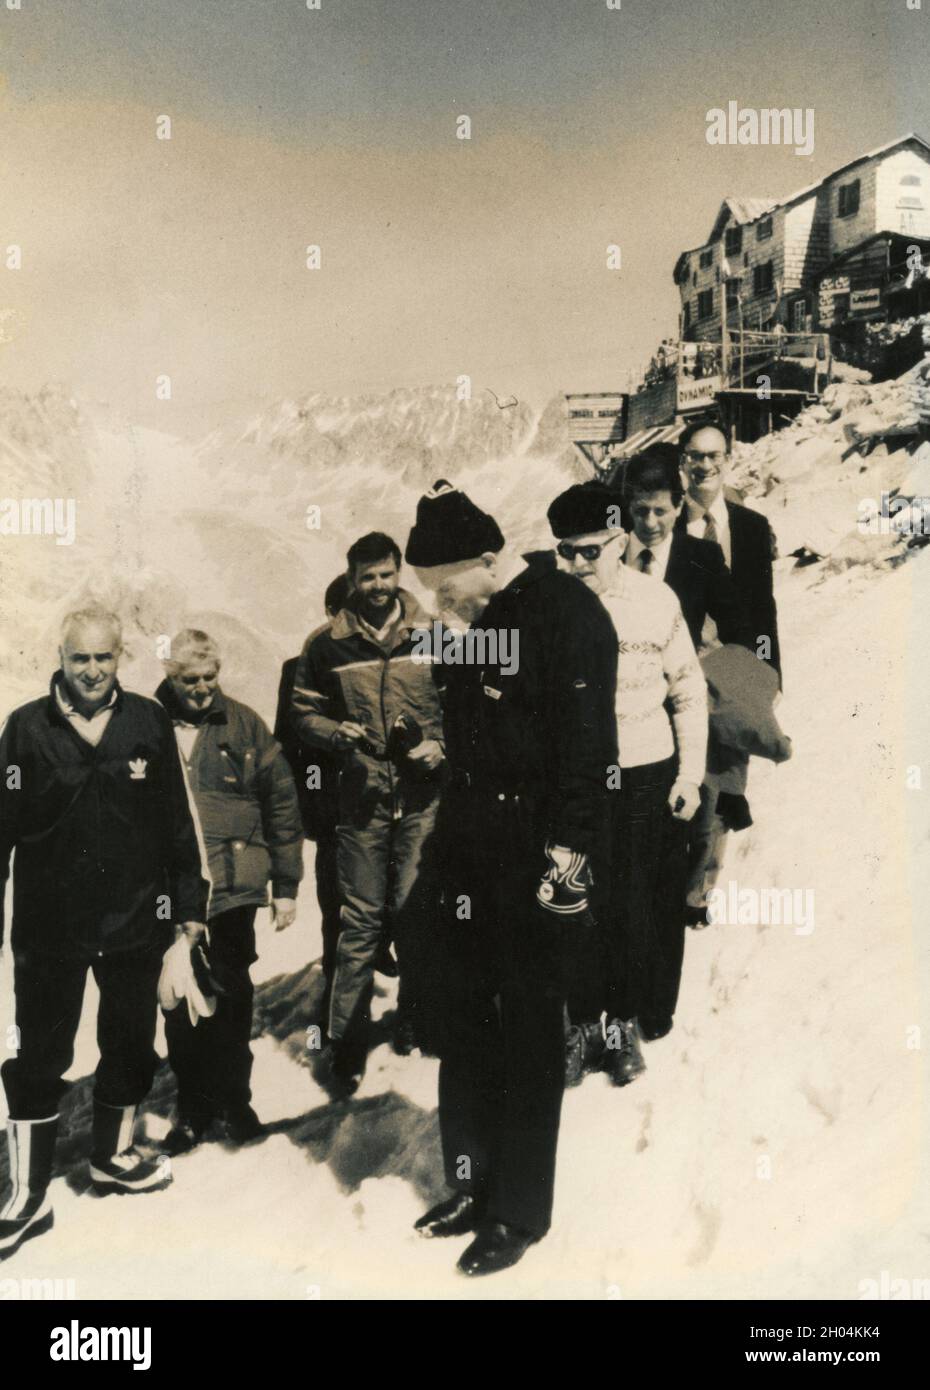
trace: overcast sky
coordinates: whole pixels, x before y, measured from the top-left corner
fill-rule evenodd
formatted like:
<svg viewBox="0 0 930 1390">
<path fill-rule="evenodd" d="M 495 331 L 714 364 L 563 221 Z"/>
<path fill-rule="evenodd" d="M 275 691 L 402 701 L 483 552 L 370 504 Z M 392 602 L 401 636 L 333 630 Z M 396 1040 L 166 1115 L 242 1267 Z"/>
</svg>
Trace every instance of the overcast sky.
<svg viewBox="0 0 930 1390">
<path fill-rule="evenodd" d="M 318 12 L 301 0 L 22 0 L 19 12 L 0 1 L 0 246 L 22 245 L 22 270 L 1 269 L 0 313 L 8 309 L 0 365 L 4 382 L 28 390 L 55 379 L 138 420 L 170 429 L 208 425 L 263 401 L 317 390 L 350 393 L 448 381 L 468 372 L 477 384 L 542 400 L 558 390 L 618 388 L 677 322 L 678 299 L 670 274 L 678 251 L 703 241 L 725 194 L 782 196 L 818 178 L 840 163 L 913 129 L 930 136 L 930 5 L 908 12 L 904 0 L 624 0 L 618 12 L 601 0 L 323 0 Z M 815 152 L 805 159 L 791 149 L 708 146 L 705 113 L 734 99 L 744 106 L 814 108 Z M 155 378 L 170 374 L 173 400 L 156 401 Z M 609 243 L 621 246 L 622 271 L 605 268 Z M 321 269 L 305 268 L 305 247 L 321 245 Z M 172 139 L 156 140 L 156 118 L 171 116 Z M 472 139 L 456 139 L 458 116 L 470 116 Z"/>
</svg>

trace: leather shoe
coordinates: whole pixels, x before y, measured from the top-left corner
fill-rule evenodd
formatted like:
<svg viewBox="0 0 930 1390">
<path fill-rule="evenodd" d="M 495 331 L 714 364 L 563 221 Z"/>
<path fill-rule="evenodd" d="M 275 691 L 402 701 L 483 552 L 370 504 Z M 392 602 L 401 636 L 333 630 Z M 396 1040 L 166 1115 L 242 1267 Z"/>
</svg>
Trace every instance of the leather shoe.
<svg viewBox="0 0 930 1390">
<path fill-rule="evenodd" d="M 500 1222 L 484 1222 L 479 1228 L 476 1237 L 457 1262 L 457 1267 L 463 1274 L 473 1277 L 494 1273 L 516 1264 L 526 1252 L 526 1250 L 540 1238 Z"/>
<path fill-rule="evenodd" d="M 673 1023 L 672 1015 L 657 1015 L 652 1017 L 641 1017 L 638 1021 L 639 1032 L 642 1039 L 648 1042 L 660 1039 L 672 1031 Z"/>
<path fill-rule="evenodd" d="M 641 1051 L 636 1018 L 625 1022 L 615 1018 L 608 1023 L 606 1032 L 605 1067 L 614 1085 L 621 1086 L 631 1083 L 647 1068 Z"/>
<path fill-rule="evenodd" d="M 685 909 L 685 925 L 695 930 L 702 930 L 709 925 L 709 911 L 707 906 L 693 906 L 689 904 Z"/>
<path fill-rule="evenodd" d="M 411 1055 L 417 1047 L 417 1039 L 415 1027 L 412 1019 L 408 1016 L 401 1016 L 395 1024 L 393 1043 L 393 1049 L 396 1055 L 405 1057 Z"/>
<path fill-rule="evenodd" d="M 451 1236 L 468 1233 L 476 1230 L 481 1216 L 481 1204 L 473 1193 L 461 1192 L 433 1207 L 415 1222 L 414 1229 L 421 1235 L 427 1238 Z"/>
<path fill-rule="evenodd" d="M 604 1046 L 604 1041 L 599 1019 L 597 1022 L 570 1026 L 566 1034 L 566 1053 L 565 1084 L 566 1088 L 577 1086 L 588 1073 L 597 1070 L 601 1063 Z"/>
</svg>

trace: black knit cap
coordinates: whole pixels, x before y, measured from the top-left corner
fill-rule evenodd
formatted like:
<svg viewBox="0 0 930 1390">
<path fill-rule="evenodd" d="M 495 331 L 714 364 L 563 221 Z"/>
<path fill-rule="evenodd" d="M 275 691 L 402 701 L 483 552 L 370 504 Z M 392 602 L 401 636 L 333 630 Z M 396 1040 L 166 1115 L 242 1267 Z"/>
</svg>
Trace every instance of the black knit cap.
<svg viewBox="0 0 930 1390">
<path fill-rule="evenodd" d="M 405 559 L 411 566 L 428 567 L 476 558 L 487 552 L 499 552 L 505 544 L 504 537 L 493 517 L 478 508 L 465 493 L 455 488 L 447 480 L 438 480 L 417 504 L 416 520 L 407 540 Z"/>
<path fill-rule="evenodd" d="M 620 523 L 622 494 L 595 480 L 576 484 L 557 496 L 548 508 L 547 515 L 553 534 L 557 539 L 580 535 L 584 535 L 618 527 Z"/>
</svg>

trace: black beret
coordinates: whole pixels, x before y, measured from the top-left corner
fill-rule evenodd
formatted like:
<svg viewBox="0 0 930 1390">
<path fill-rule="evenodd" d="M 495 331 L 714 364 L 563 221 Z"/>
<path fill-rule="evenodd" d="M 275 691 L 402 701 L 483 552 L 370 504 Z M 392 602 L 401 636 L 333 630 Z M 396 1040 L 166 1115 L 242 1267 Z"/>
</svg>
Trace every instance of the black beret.
<svg viewBox="0 0 930 1390">
<path fill-rule="evenodd" d="M 547 515 L 553 534 L 557 539 L 593 533 L 619 527 L 623 500 L 620 493 L 595 480 L 581 484 L 576 484 L 557 496 L 548 508 Z"/>
<path fill-rule="evenodd" d="M 416 520 L 407 540 L 405 559 L 410 565 L 428 567 L 476 558 L 487 552 L 498 553 L 506 542 L 494 518 L 477 507 L 465 494 L 445 480 L 440 480 L 418 501 Z"/>
</svg>

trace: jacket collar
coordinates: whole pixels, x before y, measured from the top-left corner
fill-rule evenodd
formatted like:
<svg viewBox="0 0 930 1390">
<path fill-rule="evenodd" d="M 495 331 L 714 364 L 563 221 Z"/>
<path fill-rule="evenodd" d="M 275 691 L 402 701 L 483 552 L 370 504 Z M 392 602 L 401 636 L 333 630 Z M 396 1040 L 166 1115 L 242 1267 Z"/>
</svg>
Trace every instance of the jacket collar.
<svg viewBox="0 0 930 1390">
<path fill-rule="evenodd" d="M 165 708 L 172 720 L 187 723 L 194 723 L 180 705 L 167 678 L 161 682 L 155 692 L 155 697 Z M 228 723 L 228 712 L 225 698 L 221 688 L 217 687 L 213 700 L 204 718 L 197 723 Z"/>
<path fill-rule="evenodd" d="M 70 705 L 71 702 L 63 683 L 63 672 L 60 668 L 53 673 L 50 682 L 47 708 L 51 719 L 60 723 L 67 725 L 68 721 L 59 703 L 59 690 L 62 699 Z M 124 692 L 117 678 L 110 700 L 105 708 L 112 708 L 114 713 L 118 712 L 124 703 Z"/>
<path fill-rule="evenodd" d="M 398 588 L 397 597 L 400 602 L 402 611 L 401 619 L 394 629 L 395 638 L 394 647 L 407 638 L 414 629 L 431 628 L 432 619 L 409 591 Z M 337 640 L 343 640 L 350 636 L 357 635 L 370 642 L 372 640 L 364 630 L 354 609 L 350 607 L 344 607 L 333 620 L 330 630 L 332 637 Z"/>
</svg>

